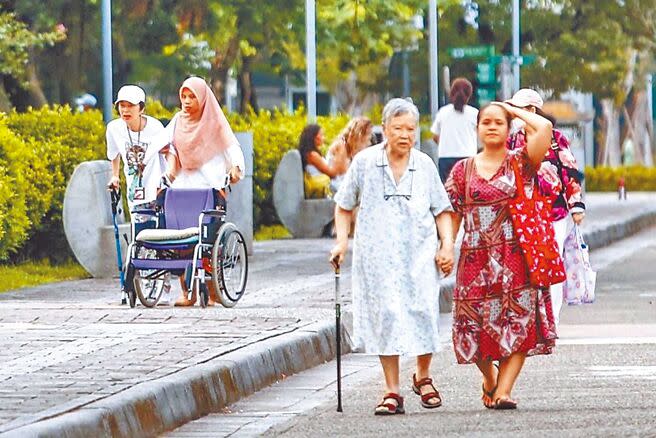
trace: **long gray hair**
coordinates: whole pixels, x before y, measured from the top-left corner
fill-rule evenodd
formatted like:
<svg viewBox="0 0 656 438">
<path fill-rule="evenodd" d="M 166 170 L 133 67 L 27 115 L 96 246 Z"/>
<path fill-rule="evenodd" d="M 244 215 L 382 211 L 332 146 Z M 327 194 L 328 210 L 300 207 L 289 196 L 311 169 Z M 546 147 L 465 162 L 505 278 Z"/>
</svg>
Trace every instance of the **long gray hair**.
<svg viewBox="0 0 656 438">
<path fill-rule="evenodd" d="M 382 114 L 382 124 L 385 125 L 393 118 L 399 116 L 410 113 L 414 116 L 417 125 L 419 122 L 419 113 L 418 109 L 414 104 L 411 99 L 394 98 L 387 102 L 387 103 L 383 109 Z"/>
</svg>

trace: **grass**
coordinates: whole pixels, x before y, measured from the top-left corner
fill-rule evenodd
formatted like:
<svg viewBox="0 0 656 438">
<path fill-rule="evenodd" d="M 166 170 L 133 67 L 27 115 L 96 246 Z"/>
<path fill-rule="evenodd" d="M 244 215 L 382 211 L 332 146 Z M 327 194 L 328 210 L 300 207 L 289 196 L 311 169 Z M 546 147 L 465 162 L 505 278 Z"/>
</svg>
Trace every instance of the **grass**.
<svg viewBox="0 0 656 438">
<path fill-rule="evenodd" d="M 40 261 L 33 261 L 12 265 L 0 265 L 0 278 L 3 280 L 0 283 L 0 292 L 4 292 L 16 289 L 27 287 L 36 286 L 41 284 L 74 279 L 89 278 L 88 274 L 78 263 L 70 261 L 61 265 L 52 265 L 46 260 Z"/>
<path fill-rule="evenodd" d="M 258 241 L 267 240 L 279 239 L 290 238 L 292 237 L 288 230 L 282 225 L 278 224 L 279 225 L 262 225 L 255 231 L 254 236 L 254 240 Z"/>
</svg>

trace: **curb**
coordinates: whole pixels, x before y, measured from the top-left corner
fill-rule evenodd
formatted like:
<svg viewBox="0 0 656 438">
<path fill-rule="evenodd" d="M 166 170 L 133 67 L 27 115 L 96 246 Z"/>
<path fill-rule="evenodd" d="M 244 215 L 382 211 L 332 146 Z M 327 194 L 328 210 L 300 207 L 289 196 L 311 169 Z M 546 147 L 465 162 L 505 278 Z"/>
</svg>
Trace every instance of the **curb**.
<svg viewBox="0 0 656 438">
<path fill-rule="evenodd" d="M 656 211 L 648 211 L 624 221 L 620 221 L 601 226 L 590 230 L 583 230 L 583 237 L 589 248 L 589 250 L 593 250 L 605 247 L 616 241 L 626 238 L 650 226 L 656 224 Z M 453 292 L 455 284 L 455 277 L 452 276 L 440 282 L 440 313 L 451 313 Z"/>
<path fill-rule="evenodd" d="M 51 417 L 35 418 L 35 422 L 1 433 L 0 437 L 49 437 L 76 438 L 99 437 L 153 437 L 211 413 L 217 412 L 229 405 L 292 374 L 297 373 L 334 359 L 335 355 L 335 323 L 325 321 L 312 324 L 289 333 L 248 346 L 205 363 L 199 364 L 156 380 L 141 383 L 122 392 L 81 406 L 71 406 L 69 411 L 63 413 L 53 412 Z M 583 232 L 584 238 L 591 249 L 597 249 L 624 238 L 656 223 L 656 211 L 640 214 L 626 221 L 613 223 Z M 454 276 L 440 281 L 440 311 L 447 314 L 451 311 Z M 347 327 L 351 324 L 342 322 L 343 337 L 342 346 L 344 354 L 351 352 L 350 338 Z M 346 311 L 343 320 L 350 320 Z"/>
<path fill-rule="evenodd" d="M 200 364 L 159 379 L 139 384 L 122 392 L 88 404 L 71 411 L 5 432 L 1 437 L 51 437 L 64 438 L 113 437 L 154 437 L 201 417 L 220 410 L 230 404 L 284 378 L 334 359 L 335 355 L 335 323 L 319 322 L 287 334 L 248 346 L 206 363 Z M 351 352 L 349 335 L 343 327 L 342 349 L 344 354 Z"/>
</svg>

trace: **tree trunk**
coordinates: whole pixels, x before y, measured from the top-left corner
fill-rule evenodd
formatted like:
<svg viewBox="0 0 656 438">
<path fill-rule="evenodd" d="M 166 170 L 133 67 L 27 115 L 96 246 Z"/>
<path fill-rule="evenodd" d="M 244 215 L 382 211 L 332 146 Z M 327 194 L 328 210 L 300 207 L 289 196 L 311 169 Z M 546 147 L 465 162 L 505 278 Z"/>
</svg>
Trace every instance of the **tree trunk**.
<svg viewBox="0 0 656 438">
<path fill-rule="evenodd" d="M 20 111 L 26 111 L 28 107 L 40 108 L 48 103 L 43 92 L 39 79 L 37 75 L 34 63 L 30 62 L 26 68 L 28 79 L 27 87 L 24 87 L 19 81 L 12 77 L 8 76 L 3 77 L 4 87 L 13 107 Z"/>
<path fill-rule="evenodd" d="M 603 122 L 602 123 L 604 129 L 603 134 L 603 141 L 599 159 L 600 165 L 615 167 L 621 165 L 620 141 L 619 110 L 615 105 L 612 99 L 605 98 L 601 100 Z"/>
<path fill-rule="evenodd" d="M 634 133 L 634 143 L 636 146 L 636 163 L 646 165 L 653 161 L 651 154 L 652 135 L 651 124 L 651 115 L 649 111 L 646 91 L 639 91 L 635 93 L 633 101 L 634 107 L 631 116 L 631 120 Z"/>
<path fill-rule="evenodd" d="M 334 95 L 337 101 L 338 109 L 354 117 L 362 115 L 369 111 L 377 101 L 377 95 L 373 93 L 361 91 L 357 83 L 357 75 L 353 72 L 346 81 L 342 81 L 338 83 L 334 91 Z"/>
<path fill-rule="evenodd" d="M 220 104 L 223 106 L 225 103 L 225 96 L 229 71 L 233 64 L 237 56 L 239 49 L 239 38 L 235 35 L 230 41 L 226 48 L 216 48 L 216 55 L 213 61 L 211 69 L 209 73 L 210 81 L 210 86 Z"/>
<path fill-rule="evenodd" d="M 246 112 L 249 106 L 257 113 L 259 109 L 256 96 L 256 91 L 253 85 L 251 69 L 253 57 L 245 57 L 242 61 L 242 66 L 239 75 L 239 86 L 241 91 L 240 112 L 242 114 Z"/>
<path fill-rule="evenodd" d="M 209 73 L 210 81 L 210 86 L 220 105 L 223 107 L 226 103 L 225 99 L 225 95 L 227 87 L 228 69 L 226 68 L 216 69 L 212 68 Z"/>
</svg>

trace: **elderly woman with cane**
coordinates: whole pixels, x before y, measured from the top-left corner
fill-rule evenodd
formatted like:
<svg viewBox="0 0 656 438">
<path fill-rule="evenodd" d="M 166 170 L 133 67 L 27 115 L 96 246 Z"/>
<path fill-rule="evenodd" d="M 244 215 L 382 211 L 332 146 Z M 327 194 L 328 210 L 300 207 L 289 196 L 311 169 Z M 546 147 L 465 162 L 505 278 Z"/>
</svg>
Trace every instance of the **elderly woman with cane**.
<svg viewBox="0 0 656 438">
<path fill-rule="evenodd" d="M 412 390 L 420 396 L 422 407 L 434 409 L 442 405 L 442 399 L 430 376 L 432 354 L 440 350 L 438 327 L 439 311 L 438 268 L 448 275 L 453 268 L 454 248 L 449 201 L 434 164 L 428 156 L 413 148 L 418 130 L 419 113 L 415 105 L 408 100 L 396 98 L 387 103 L 383 111 L 383 130 L 387 141 L 362 151 L 355 156 L 334 199 L 336 203 L 335 218 L 337 241 L 329 260 L 340 265 L 346 253 L 353 210 L 360 206 L 355 230 L 352 272 L 354 335 L 355 347 L 379 356 L 385 380 L 384 396 L 375 409 L 375 415 L 403 414 L 405 409 L 399 386 L 399 355 L 416 356 L 416 369 L 412 379 Z M 438 243 L 438 230 L 442 240 Z"/>
</svg>

